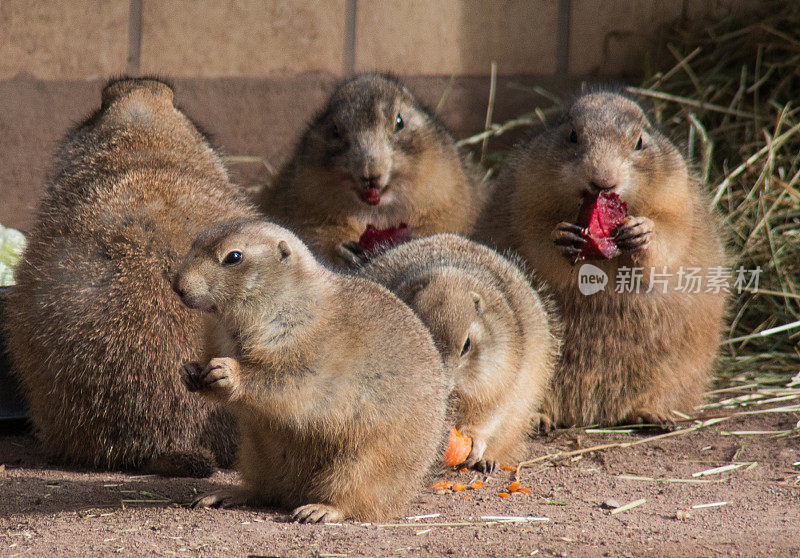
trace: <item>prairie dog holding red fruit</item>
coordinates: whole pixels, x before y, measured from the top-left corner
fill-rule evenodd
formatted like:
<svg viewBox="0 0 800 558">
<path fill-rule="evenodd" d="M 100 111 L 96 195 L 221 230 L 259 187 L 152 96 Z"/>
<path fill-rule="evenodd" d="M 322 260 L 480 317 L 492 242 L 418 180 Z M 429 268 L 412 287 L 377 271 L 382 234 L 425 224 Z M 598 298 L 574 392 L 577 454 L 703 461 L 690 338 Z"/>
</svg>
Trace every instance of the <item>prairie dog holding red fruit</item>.
<svg viewBox="0 0 800 558">
<path fill-rule="evenodd" d="M 489 189 L 478 181 L 475 169 L 465 161 L 445 127 L 417 101 L 407 88 L 393 77 L 365 73 L 345 81 L 336 88 L 324 109 L 309 126 L 272 188 L 264 190 L 261 209 L 271 218 L 294 230 L 318 258 L 328 263 L 350 266 L 353 254 L 344 246 L 356 243 L 370 224 L 381 230 L 406 224 L 411 238 L 441 232 L 471 234 Z"/>
<path fill-rule="evenodd" d="M 692 176 L 682 155 L 664 135 L 654 128 L 636 102 L 620 95 L 601 91 L 578 96 L 559 123 L 520 146 L 496 184 L 495 197 L 486 207 L 478 237 L 499 248 L 515 250 L 550 287 L 565 325 L 562 352 L 552 383 L 553 391 L 545 406 L 545 419 L 564 426 L 628 422 L 669 423 L 675 418 L 671 410 L 692 414 L 709 380 L 721 335 L 725 304 L 725 292 L 690 292 L 680 288 L 681 269 L 700 268 L 705 271 L 726 266 L 724 247 L 702 185 Z M 613 204 L 617 195 L 629 212 L 612 231 L 613 257 L 590 262 L 609 278 L 604 290 L 584 296 L 579 288 L 581 266 L 573 263 L 586 253 L 588 229 L 575 223 L 576 215 L 599 211 L 600 203 L 592 205 L 594 197 Z M 641 287 L 617 289 L 619 281 L 634 268 L 641 269 Z M 655 273 L 668 278 L 667 284 L 650 282 Z"/>
<path fill-rule="evenodd" d="M 558 322 L 546 299 L 531 287 L 530 278 L 512 261 L 484 246 L 452 234 L 439 234 L 405 243 L 372 258 L 358 274 L 387 287 L 410 306 L 428 327 L 443 358 L 446 371 L 453 376 L 455 427 L 472 439 L 472 448 L 463 465 L 492 473 L 496 466 L 516 464 L 529 433 L 531 420 L 538 411 L 549 387 L 558 350 Z"/>
<path fill-rule="evenodd" d="M 265 221 L 240 221 L 206 231 L 197 239 L 176 276 L 174 288 L 189 307 L 212 312 L 213 332 L 206 363 L 188 363 L 183 370 L 188 388 L 223 404 L 237 415 L 242 437 L 239 460 L 243 489 L 212 494 L 198 500 L 199 505 L 254 503 L 293 508 L 293 519 L 303 522 L 336 521 L 345 517 L 368 521 L 390 518 L 402 511 L 434 462 L 438 462 L 445 431 L 444 420 L 450 385 L 429 332 L 412 311 L 389 291 L 365 279 L 336 274 L 318 263 L 307 248 L 292 232 Z"/>
</svg>

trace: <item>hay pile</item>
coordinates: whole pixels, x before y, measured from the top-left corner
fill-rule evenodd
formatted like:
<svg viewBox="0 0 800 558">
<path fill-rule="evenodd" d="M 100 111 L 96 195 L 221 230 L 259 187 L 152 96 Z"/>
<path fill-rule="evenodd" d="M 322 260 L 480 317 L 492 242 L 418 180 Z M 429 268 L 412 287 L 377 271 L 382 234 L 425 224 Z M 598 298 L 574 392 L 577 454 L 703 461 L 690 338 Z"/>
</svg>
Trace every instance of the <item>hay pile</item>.
<svg viewBox="0 0 800 558">
<path fill-rule="evenodd" d="M 632 91 L 652 101 L 657 121 L 674 136 L 685 138 L 688 153 L 702 176 L 707 177 L 709 190 L 729 240 L 735 268 L 762 269 L 757 291 L 743 293 L 733 299 L 729 337 L 739 341 L 725 343 L 721 371 L 724 375 L 756 370 L 763 373 L 796 374 L 800 368 L 800 149 L 800 4 L 789 2 L 765 2 L 762 12 L 738 18 L 730 17 L 709 26 L 696 25 L 671 32 L 664 47 L 673 55 L 674 65 L 663 73 L 656 73 Z"/>
</svg>

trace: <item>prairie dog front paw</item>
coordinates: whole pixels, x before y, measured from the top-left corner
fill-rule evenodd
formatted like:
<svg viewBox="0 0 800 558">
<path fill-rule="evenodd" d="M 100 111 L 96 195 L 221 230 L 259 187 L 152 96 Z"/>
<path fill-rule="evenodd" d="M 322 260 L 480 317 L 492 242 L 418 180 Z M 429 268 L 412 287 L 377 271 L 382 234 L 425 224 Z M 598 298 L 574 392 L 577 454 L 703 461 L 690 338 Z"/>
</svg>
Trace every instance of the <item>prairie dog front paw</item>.
<svg viewBox="0 0 800 558">
<path fill-rule="evenodd" d="M 238 363 L 235 359 L 227 357 L 213 358 L 203 369 L 196 361 L 188 363 L 182 367 L 183 380 L 189 391 L 197 391 L 203 395 L 223 401 L 227 401 L 236 397 L 240 383 L 240 368 Z"/>
<path fill-rule="evenodd" d="M 581 227 L 575 224 L 561 221 L 551 233 L 551 238 L 554 243 L 563 256 L 573 264 L 577 261 L 586 243 L 586 239 L 583 235 Z"/>
<path fill-rule="evenodd" d="M 632 252 L 636 252 L 646 248 L 649 244 L 654 227 L 653 221 L 646 217 L 631 217 L 619 226 L 614 234 L 614 240 L 620 250 Z"/>
</svg>

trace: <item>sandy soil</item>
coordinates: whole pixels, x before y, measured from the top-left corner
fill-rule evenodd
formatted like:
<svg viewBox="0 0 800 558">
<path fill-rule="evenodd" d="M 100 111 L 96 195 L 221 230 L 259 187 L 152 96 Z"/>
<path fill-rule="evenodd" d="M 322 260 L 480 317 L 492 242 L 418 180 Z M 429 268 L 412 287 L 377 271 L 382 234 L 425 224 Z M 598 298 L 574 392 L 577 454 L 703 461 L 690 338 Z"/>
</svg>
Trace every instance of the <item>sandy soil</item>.
<svg viewBox="0 0 800 558">
<path fill-rule="evenodd" d="M 733 436 L 725 432 L 793 429 L 800 417 L 795 412 L 732 419 L 697 432 L 655 440 L 630 447 L 591 452 L 558 465 L 522 469 L 519 480 L 531 493 L 499 497 L 515 473 L 507 470 L 485 478 L 482 489 L 438 494 L 428 488 L 415 499 L 406 516 L 386 525 L 345 523 L 312 526 L 287 523 L 285 511 L 265 509 L 193 510 L 184 505 L 199 493 L 236 482 L 236 472 L 222 471 L 205 480 L 175 479 L 119 473 L 81 471 L 49 465 L 31 435 L 7 425 L 0 435 L 0 462 L 6 466 L 0 474 L 0 555 L 85 556 L 97 555 L 308 556 L 416 556 L 420 555 L 553 556 L 800 556 L 800 441 L 797 437 Z M 528 454 L 533 457 L 616 441 L 639 441 L 655 434 L 596 434 L 562 431 L 553 436 L 531 440 Z M 692 474 L 733 463 L 745 463 L 735 470 L 697 477 Z M 444 479 L 469 483 L 477 476 L 472 472 L 446 472 Z M 613 515 L 608 503 L 622 505 L 642 499 L 647 501 L 632 509 Z M 485 519 L 489 516 L 516 516 L 527 519 L 514 522 Z M 692 507 L 724 502 L 714 507 Z"/>
</svg>

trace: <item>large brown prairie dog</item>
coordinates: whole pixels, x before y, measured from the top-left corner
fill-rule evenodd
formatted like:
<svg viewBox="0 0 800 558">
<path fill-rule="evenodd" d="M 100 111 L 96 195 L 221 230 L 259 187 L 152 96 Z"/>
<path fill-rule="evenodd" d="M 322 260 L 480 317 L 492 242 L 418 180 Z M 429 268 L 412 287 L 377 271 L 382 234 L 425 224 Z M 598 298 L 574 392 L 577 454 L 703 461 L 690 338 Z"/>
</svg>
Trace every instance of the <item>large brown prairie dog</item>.
<svg viewBox="0 0 800 558">
<path fill-rule="evenodd" d="M 214 464 L 229 465 L 235 454 L 235 424 L 233 417 L 208 402 L 187 394 L 177 371 L 181 364 L 200 355 L 204 336 L 199 314 L 186 308 L 171 289 L 171 276 L 194 237 L 211 224 L 256 213 L 230 181 L 220 158 L 184 114 L 173 106 L 173 91 L 164 83 L 150 79 L 123 79 L 110 83 L 103 91 L 101 108 L 66 137 L 55 159 L 53 170 L 13 286 L 8 293 L 6 330 L 10 353 L 31 411 L 33 424 L 44 450 L 60 460 L 91 467 L 134 469 L 199 476 L 213 473 Z"/>
<path fill-rule="evenodd" d="M 347 80 L 336 88 L 322 112 L 311 123 L 271 189 L 264 191 L 261 208 L 270 217 L 294 230 L 319 259 L 337 265 L 350 264 L 350 252 L 342 249 L 342 244 L 358 241 L 368 224 L 384 229 L 406 223 L 412 238 L 442 232 L 470 234 L 487 195 L 487 188 L 477 180 L 475 170 L 462 157 L 445 127 L 414 98 L 407 88 L 394 78 L 373 74 L 363 74 Z"/>
<path fill-rule="evenodd" d="M 583 94 L 570 106 L 563 120 L 520 147 L 496 186 L 496 196 L 486 208 L 479 237 L 499 247 L 514 250 L 551 286 L 564 321 L 564 344 L 553 382 L 553 395 L 547 403 L 552 420 L 559 425 L 611 424 L 625 421 L 664 422 L 673 419 L 672 410 L 691 414 L 707 385 L 720 338 L 725 306 L 724 293 L 686 291 L 678 285 L 681 269 L 700 268 L 705 272 L 726 263 L 723 245 L 701 185 L 689 171 L 681 154 L 648 120 L 637 103 L 609 91 Z M 615 192 L 628 206 L 628 220 L 618 227 L 613 236 L 622 253 L 614 259 L 590 262 L 608 276 L 608 286 L 597 294 L 583 295 L 579 289 L 580 265 L 571 264 L 585 242 L 574 222 L 584 197 L 602 190 Z M 622 268 L 641 268 L 641 287 L 616 290 Z M 669 278 L 669 285 L 650 283 L 651 271 Z"/>
<path fill-rule="evenodd" d="M 405 243 L 373 258 L 359 273 L 363 276 L 386 286 L 412 307 L 429 328 L 454 383 L 454 416 L 457 428 L 473 439 L 473 448 L 465 464 L 490 472 L 499 464 L 516 463 L 530 428 L 530 422 L 538 411 L 548 389 L 558 349 L 558 323 L 545 300 L 532 288 L 529 279 L 517 265 L 488 248 L 452 234 L 439 234 Z"/>
<path fill-rule="evenodd" d="M 199 236 L 176 277 L 175 289 L 190 307 L 213 312 L 213 330 L 207 366 L 191 363 L 185 369 L 188 386 L 225 403 L 238 417 L 242 436 L 239 465 L 244 487 L 237 491 L 212 494 L 200 500 L 199 504 L 257 503 L 293 508 L 293 519 L 304 522 L 333 521 L 346 517 L 364 520 L 386 519 L 401 512 L 440 452 L 445 430 L 444 415 L 450 386 L 430 335 L 412 311 L 387 290 L 364 279 L 338 275 L 319 264 L 301 241 L 288 230 L 264 221 L 246 221 L 215 228 Z"/>
</svg>

